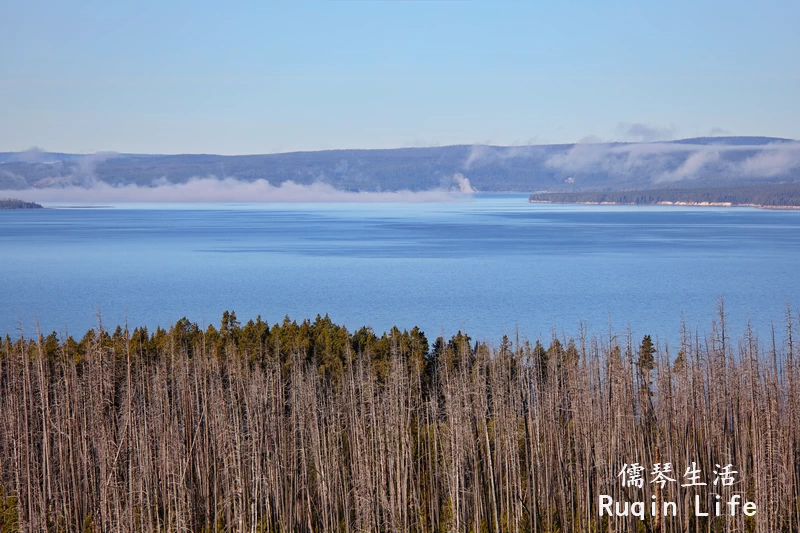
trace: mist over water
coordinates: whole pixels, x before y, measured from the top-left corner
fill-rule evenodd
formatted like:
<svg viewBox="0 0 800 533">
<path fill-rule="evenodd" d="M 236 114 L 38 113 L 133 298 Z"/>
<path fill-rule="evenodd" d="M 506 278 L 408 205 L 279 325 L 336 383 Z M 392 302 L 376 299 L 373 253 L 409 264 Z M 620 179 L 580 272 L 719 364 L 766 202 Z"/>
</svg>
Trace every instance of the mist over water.
<svg viewBox="0 0 800 533">
<path fill-rule="evenodd" d="M 464 329 L 475 338 L 499 339 L 502 334 L 549 338 L 553 330 L 577 336 L 581 322 L 594 333 L 624 332 L 628 324 L 635 335 L 651 334 L 676 344 L 682 315 L 692 331 L 709 332 L 719 297 L 724 297 L 730 327 L 741 332 L 748 319 L 765 341 L 773 321 L 780 332 L 787 302 L 800 306 L 800 282 L 795 269 L 800 260 L 800 213 L 750 209 L 529 205 L 526 195 L 462 195 L 463 201 L 228 204 L 115 204 L 103 209 L 54 209 L 0 212 L 0 244 L 4 252 L 0 267 L 0 332 L 33 334 L 37 320 L 42 331 L 80 336 L 97 322 L 98 309 L 105 327 L 169 325 L 185 315 L 202 326 L 218 323 L 223 309 L 234 310 L 242 321 L 258 316 L 274 324 L 286 315 L 298 320 L 326 313 L 351 329 L 368 325 L 379 331 L 420 326 L 430 338 Z"/>
<path fill-rule="evenodd" d="M 306 202 L 443 202 L 463 199 L 467 195 L 477 192 L 463 175 L 456 173 L 450 183 L 445 183 L 439 188 L 422 191 L 411 191 L 407 190 L 380 192 L 364 192 L 340 190 L 329 184 L 320 182 L 306 185 L 288 181 L 275 185 L 266 180 L 245 181 L 234 178 L 193 178 L 183 183 L 173 183 L 159 179 L 150 186 L 130 185 L 114 186 L 98 180 L 77 184 L 71 182 L 67 185 L 0 191 L 0 198 L 13 197 L 28 201 L 56 203 L 139 202 Z"/>
</svg>

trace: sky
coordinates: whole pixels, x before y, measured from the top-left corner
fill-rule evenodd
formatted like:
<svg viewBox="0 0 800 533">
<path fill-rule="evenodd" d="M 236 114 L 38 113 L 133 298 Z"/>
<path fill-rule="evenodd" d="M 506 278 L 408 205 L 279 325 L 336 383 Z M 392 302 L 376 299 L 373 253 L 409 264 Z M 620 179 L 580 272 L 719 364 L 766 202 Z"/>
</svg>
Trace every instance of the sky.
<svg viewBox="0 0 800 533">
<path fill-rule="evenodd" d="M 711 135 L 762 135 L 800 139 L 800 31 L 800 2 L 683 2 L 569 2 L 361 1 L 225 3 L 219 2 L 45 2 L 4 0 L 0 8 L 0 151 L 18 151 L 33 147 L 62 152 L 193 153 L 244 154 L 347 148 L 383 148 L 469 144 L 515 145 L 588 141 L 650 141 Z"/>
</svg>

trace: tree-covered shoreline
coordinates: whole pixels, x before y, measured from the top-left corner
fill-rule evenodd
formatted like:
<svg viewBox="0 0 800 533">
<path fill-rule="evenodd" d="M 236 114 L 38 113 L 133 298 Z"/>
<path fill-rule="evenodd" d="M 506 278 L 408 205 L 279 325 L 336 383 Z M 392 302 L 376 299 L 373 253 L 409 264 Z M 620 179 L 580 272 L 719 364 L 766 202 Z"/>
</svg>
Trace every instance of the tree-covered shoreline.
<svg viewBox="0 0 800 533">
<path fill-rule="evenodd" d="M 242 325 L 234 313 L 225 312 L 219 326 L 203 329 L 183 318 L 168 329 L 92 329 L 79 340 L 51 335 L 30 339 L 5 337 L 0 356 L 0 531 L 510 531 L 631 531 L 640 528 L 639 518 L 599 518 L 597 504 L 601 493 L 622 500 L 660 498 L 680 502 L 675 518 L 646 517 L 641 523 L 646 531 L 797 531 L 800 527 L 800 421 L 797 350 L 791 333 L 798 320 L 788 311 L 784 331 L 762 344 L 749 330 L 740 339 L 729 338 L 723 307 L 705 338 L 685 328 L 673 351 L 647 337 L 634 339 L 630 334 L 579 335 L 528 341 L 504 337 L 498 347 L 475 341 L 463 333 L 430 341 L 418 328 L 376 334 L 368 327 L 352 332 L 326 318 L 270 325 L 258 318 Z M 733 464 L 740 475 L 735 491 L 758 504 L 756 517 L 695 517 L 689 499 L 699 492 L 673 483 L 660 493 L 647 483 L 641 491 L 620 487 L 619 469 L 634 464 L 675 463 L 675 478 L 693 461 L 709 476 L 717 464 Z"/>
<path fill-rule="evenodd" d="M 574 203 L 599 204 L 641 205 L 697 205 L 720 206 L 739 206 L 794 209 L 800 208 L 800 183 L 786 183 L 782 184 L 767 184 L 752 186 L 700 188 L 676 188 L 618 191 L 548 192 L 532 193 L 529 198 L 531 202 L 576 204 Z"/>
<path fill-rule="evenodd" d="M 40 209 L 44 207 L 37 203 L 31 202 L 27 202 L 22 200 L 9 198 L 0 198 L 0 210 L 21 209 Z"/>
</svg>

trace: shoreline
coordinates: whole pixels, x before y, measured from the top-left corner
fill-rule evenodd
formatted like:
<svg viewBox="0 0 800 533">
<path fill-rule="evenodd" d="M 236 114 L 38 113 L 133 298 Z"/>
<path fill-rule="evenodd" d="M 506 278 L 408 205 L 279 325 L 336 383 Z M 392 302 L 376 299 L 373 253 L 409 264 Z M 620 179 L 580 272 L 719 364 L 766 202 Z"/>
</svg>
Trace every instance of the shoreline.
<svg viewBox="0 0 800 533">
<path fill-rule="evenodd" d="M 744 204 L 738 204 L 730 202 L 697 202 L 675 201 L 677 202 L 665 201 L 648 203 L 616 202 L 602 201 L 563 202 L 548 200 L 538 200 L 528 199 L 529 203 L 557 204 L 566 205 L 611 205 L 634 206 L 674 206 L 697 207 L 747 207 L 771 210 L 800 210 L 800 206 L 780 205 Z"/>
</svg>

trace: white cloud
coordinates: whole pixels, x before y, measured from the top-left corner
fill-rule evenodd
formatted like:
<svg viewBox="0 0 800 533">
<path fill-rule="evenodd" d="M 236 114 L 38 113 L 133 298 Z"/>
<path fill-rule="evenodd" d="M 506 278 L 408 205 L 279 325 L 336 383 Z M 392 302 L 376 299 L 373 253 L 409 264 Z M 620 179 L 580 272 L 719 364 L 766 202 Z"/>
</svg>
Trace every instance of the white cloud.
<svg viewBox="0 0 800 533">
<path fill-rule="evenodd" d="M 691 152 L 682 164 L 678 168 L 673 171 L 664 173 L 656 177 L 654 181 L 674 181 L 698 176 L 703 169 L 712 164 L 717 163 L 720 159 L 719 150 L 699 150 L 701 151 Z"/>
<path fill-rule="evenodd" d="M 665 127 L 659 127 L 641 123 L 630 123 L 622 122 L 617 125 L 617 132 L 627 140 L 633 140 L 643 142 L 648 142 L 669 140 L 674 138 L 676 131 L 675 126 Z"/>
<path fill-rule="evenodd" d="M 529 158 L 540 154 L 539 147 L 525 145 L 521 146 L 499 147 L 484 145 L 474 145 L 470 147 L 470 152 L 463 166 L 464 170 L 469 170 L 476 165 L 485 165 L 515 158 Z"/>
<path fill-rule="evenodd" d="M 740 166 L 740 172 L 745 175 L 772 177 L 783 174 L 789 171 L 800 168 L 800 143 L 792 143 L 791 147 L 783 150 L 764 150 L 745 160 Z"/>
<path fill-rule="evenodd" d="M 570 172 L 578 172 L 594 168 L 598 168 L 605 164 L 610 154 L 609 145 L 589 143 L 590 144 L 578 143 L 565 152 L 557 154 L 549 158 L 546 162 L 548 166 Z"/>
</svg>

